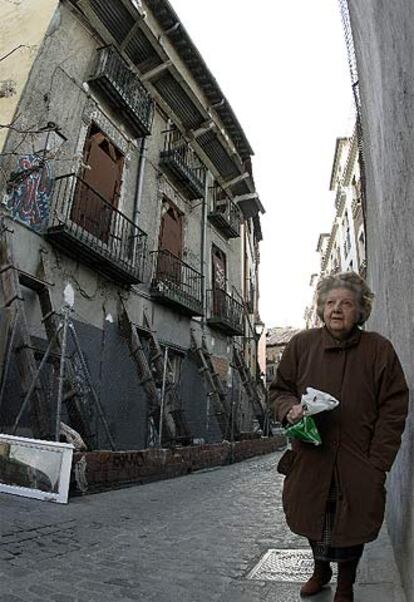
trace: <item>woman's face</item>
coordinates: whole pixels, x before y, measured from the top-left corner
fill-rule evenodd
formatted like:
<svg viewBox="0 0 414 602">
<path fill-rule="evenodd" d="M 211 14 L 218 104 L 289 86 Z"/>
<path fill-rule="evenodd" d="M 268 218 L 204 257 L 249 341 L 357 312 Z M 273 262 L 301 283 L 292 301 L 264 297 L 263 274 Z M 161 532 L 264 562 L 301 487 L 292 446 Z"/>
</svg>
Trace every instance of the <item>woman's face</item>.
<svg viewBox="0 0 414 602">
<path fill-rule="evenodd" d="M 346 288 L 335 288 L 330 291 L 327 296 L 324 307 L 324 321 L 331 334 L 337 339 L 345 339 L 352 330 L 359 318 L 359 313 L 355 294 L 350 290 Z"/>
</svg>

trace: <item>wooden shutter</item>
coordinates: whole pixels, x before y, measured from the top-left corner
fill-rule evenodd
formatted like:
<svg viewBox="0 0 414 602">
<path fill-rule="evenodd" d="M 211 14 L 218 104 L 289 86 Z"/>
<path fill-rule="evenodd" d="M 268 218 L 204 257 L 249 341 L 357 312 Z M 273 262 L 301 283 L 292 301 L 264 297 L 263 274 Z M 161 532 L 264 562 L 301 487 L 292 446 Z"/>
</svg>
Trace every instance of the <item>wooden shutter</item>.
<svg viewBox="0 0 414 602">
<path fill-rule="evenodd" d="M 182 276 L 182 265 L 181 261 L 183 240 L 182 235 L 182 215 L 179 211 L 168 199 L 163 199 L 162 212 L 159 237 L 159 250 L 157 270 L 158 275 L 163 278 L 175 282 L 178 286 L 181 282 Z"/>
<path fill-rule="evenodd" d="M 159 241 L 159 249 L 168 251 L 176 257 L 181 258 L 183 242 L 182 233 L 182 215 L 174 205 L 169 200 L 164 200 L 163 202 Z"/>
<path fill-rule="evenodd" d="M 226 314 L 226 287 L 227 283 L 226 270 L 226 256 L 219 248 L 213 245 L 212 250 L 212 277 L 213 299 L 213 308 L 214 314 L 219 315 L 224 317 Z"/>
<path fill-rule="evenodd" d="M 112 207 L 117 207 L 118 203 L 124 158 L 111 142 L 107 139 L 103 133 L 93 128 L 92 132 L 86 142 L 84 152 L 84 162 L 89 168 L 83 170 L 76 192 L 72 212 L 72 219 L 90 233 L 104 241 L 108 239 L 113 211 Z"/>
</svg>

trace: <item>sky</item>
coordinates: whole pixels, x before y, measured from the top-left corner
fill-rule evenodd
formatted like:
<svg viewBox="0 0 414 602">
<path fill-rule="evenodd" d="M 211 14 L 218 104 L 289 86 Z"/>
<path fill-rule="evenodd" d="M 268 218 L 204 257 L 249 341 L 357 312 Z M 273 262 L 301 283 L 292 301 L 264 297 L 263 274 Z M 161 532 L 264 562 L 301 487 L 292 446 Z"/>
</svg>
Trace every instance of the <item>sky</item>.
<svg viewBox="0 0 414 602">
<path fill-rule="evenodd" d="M 256 187 L 266 211 L 261 219 L 264 240 L 260 243 L 260 314 L 267 327 L 278 326 L 304 326 L 304 312 L 312 297 L 312 290 L 309 285 L 311 275 L 319 270 L 319 259 L 316 249 L 319 233 L 330 231 L 335 214 L 333 193 L 328 191 L 336 138 L 351 134 L 353 125 L 352 93 L 346 55 L 346 50 L 337 0 L 177 0 L 171 0 L 174 8 L 234 110 L 254 151 L 253 164 Z"/>
</svg>

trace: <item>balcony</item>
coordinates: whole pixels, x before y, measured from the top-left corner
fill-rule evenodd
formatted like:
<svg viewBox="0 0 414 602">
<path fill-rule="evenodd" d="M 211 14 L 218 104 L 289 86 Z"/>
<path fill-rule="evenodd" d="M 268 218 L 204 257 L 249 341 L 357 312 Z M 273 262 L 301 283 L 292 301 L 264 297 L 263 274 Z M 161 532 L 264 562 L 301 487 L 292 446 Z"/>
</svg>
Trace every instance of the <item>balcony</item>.
<svg viewBox="0 0 414 602">
<path fill-rule="evenodd" d="M 49 241 L 67 255 L 71 256 L 115 281 L 125 284 L 136 284 L 143 281 L 147 252 L 147 235 L 122 213 L 108 202 L 80 178 L 72 173 L 55 179 L 54 195 L 51 216 L 45 236 Z"/>
<path fill-rule="evenodd" d="M 208 316 L 207 321 L 210 326 L 218 329 L 224 332 L 230 336 L 244 336 L 243 306 L 231 296 L 223 290 L 217 289 L 207 291 L 207 300 Z"/>
<path fill-rule="evenodd" d="M 166 250 L 160 250 L 153 253 L 154 260 L 153 275 L 151 286 L 151 293 L 159 302 L 173 307 L 182 313 L 191 316 L 203 316 L 202 288 L 202 275 L 190 266 L 177 257 Z"/>
<path fill-rule="evenodd" d="M 150 96 L 136 74 L 132 71 L 119 53 L 111 45 L 98 50 L 98 57 L 94 75 L 89 79 L 88 83 L 100 91 L 111 105 L 124 119 L 126 124 L 137 138 L 151 134 L 154 106 Z"/>
<path fill-rule="evenodd" d="M 363 278 L 365 279 L 367 276 L 367 263 L 366 259 L 363 259 L 360 264 L 359 269 L 359 275 Z"/>
<path fill-rule="evenodd" d="M 198 199 L 205 196 L 206 167 L 201 163 L 197 156 L 189 144 L 184 139 L 178 130 L 165 131 L 164 148 L 160 155 L 160 166 L 190 200 Z"/>
<path fill-rule="evenodd" d="M 362 208 L 361 197 L 354 197 L 352 201 L 352 206 L 351 204 L 352 209 L 352 213 L 354 220 L 361 214 L 362 210 Z"/>
<path fill-rule="evenodd" d="M 240 210 L 221 187 L 216 186 L 211 189 L 212 193 L 212 199 L 213 203 L 212 208 L 208 215 L 209 221 L 227 238 L 236 238 L 240 236 L 241 214 Z"/>
</svg>

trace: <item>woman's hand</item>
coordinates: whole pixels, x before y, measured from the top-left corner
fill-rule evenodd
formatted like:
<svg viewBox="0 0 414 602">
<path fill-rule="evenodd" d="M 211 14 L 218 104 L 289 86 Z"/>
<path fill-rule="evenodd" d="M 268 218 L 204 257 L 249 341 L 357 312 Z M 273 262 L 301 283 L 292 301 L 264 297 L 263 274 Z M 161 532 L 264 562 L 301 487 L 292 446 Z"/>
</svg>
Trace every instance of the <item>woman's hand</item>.
<svg viewBox="0 0 414 602">
<path fill-rule="evenodd" d="M 304 409 L 302 405 L 300 404 L 296 404 L 290 409 L 286 416 L 286 420 L 291 424 L 293 424 L 299 421 L 304 415 Z"/>
</svg>

